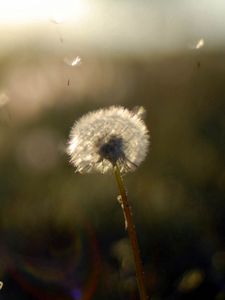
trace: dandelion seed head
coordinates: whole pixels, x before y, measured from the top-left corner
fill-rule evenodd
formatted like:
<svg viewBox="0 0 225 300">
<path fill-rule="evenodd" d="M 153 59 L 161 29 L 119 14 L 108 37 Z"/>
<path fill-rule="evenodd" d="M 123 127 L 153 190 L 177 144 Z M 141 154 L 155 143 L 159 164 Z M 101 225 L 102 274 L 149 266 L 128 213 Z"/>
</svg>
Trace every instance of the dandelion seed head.
<svg viewBox="0 0 225 300">
<path fill-rule="evenodd" d="M 101 109 L 89 113 L 80 118 L 74 125 L 71 131 L 69 143 L 67 151 L 71 158 L 71 162 L 75 167 L 77 172 L 84 173 L 98 172 L 105 173 L 113 168 L 113 166 L 117 164 L 121 172 L 125 173 L 129 171 L 134 171 L 146 157 L 149 144 L 149 134 L 146 126 L 141 117 L 143 109 L 132 111 L 120 106 L 112 106 L 105 109 Z"/>
</svg>

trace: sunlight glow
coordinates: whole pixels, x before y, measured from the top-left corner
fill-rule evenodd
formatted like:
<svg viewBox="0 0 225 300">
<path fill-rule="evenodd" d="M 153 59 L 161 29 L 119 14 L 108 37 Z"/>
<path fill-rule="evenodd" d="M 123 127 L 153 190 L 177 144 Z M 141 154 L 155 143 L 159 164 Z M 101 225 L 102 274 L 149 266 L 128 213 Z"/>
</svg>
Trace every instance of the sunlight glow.
<svg viewBox="0 0 225 300">
<path fill-rule="evenodd" d="M 4 24 L 11 25 L 33 23 L 37 22 L 50 21 L 56 24 L 62 23 L 66 21 L 71 21 L 71 20 L 75 22 L 79 21 L 88 14 L 89 10 L 89 4 L 84 0 L 45 0 L 8 0 L 6 1 L 2 1 L 0 5 L 0 24 Z"/>
<path fill-rule="evenodd" d="M 181 51 L 189 49 L 195 51 L 206 51 L 213 47 L 224 47 L 225 41 L 224 37 L 225 29 L 225 0 L 211 0 L 182 0 L 166 1 L 144 1 L 133 0 L 129 1 L 81 0 L 0 0 L 0 29 L 1 41 L 0 54 L 25 44 L 25 42 L 32 44 L 38 43 L 42 47 L 53 47 L 61 52 L 63 45 L 69 48 L 86 47 L 92 51 L 97 51 L 121 53 L 126 52 L 138 54 L 145 53 L 162 53 L 170 51 Z M 65 63 L 73 67 L 80 65 L 80 60 L 76 59 L 77 53 L 65 54 Z"/>
</svg>

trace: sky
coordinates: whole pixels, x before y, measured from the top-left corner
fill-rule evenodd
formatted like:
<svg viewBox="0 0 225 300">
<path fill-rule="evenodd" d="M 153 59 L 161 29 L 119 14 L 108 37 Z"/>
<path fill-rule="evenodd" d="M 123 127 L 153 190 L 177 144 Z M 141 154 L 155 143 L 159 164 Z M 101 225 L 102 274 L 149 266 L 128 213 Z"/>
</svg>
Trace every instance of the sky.
<svg viewBox="0 0 225 300">
<path fill-rule="evenodd" d="M 59 40 L 56 36 L 60 36 L 61 40 L 67 41 L 67 46 L 70 47 L 80 43 L 107 51 L 143 52 L 172 51 L 181 50 L 194 47 L 200 39 L 204 39 L 204 47 L 219 47 L 224 46 L 225 26 L 225 0 L 180 0 L 168 1 L 126 0 L 114 1 L 110 0 L 106 1 L 100 0 L 65 0 L 61 1 L 57 0 L 8 0 L 6 1 L 0 0 L 0 31 L 2 42 L 0 48 L 2 51 L 30 40 L 38 42 L 40 38 L 45 43 L 57 46 Z"/>
</svg>

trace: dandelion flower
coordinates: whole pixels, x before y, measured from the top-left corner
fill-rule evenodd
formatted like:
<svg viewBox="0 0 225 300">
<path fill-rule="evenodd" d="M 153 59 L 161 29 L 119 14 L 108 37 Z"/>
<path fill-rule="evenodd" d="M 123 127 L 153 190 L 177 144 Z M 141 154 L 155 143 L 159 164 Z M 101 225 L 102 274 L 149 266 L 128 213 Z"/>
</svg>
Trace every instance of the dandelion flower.
<svg viewBox="0 0 225 300">
<path fill-rule="evenodd" d="M 134 258 L 138 287 L 141 300 L 148 300 L 143 268 L 140 253 L 137 237 L 132 214 L 131 207 L 128 201 L 126 190 L 122 178 L 121 173 L 135 170 L 146 156 L 149 144 L 149 133 L 142 119 L 145 111 L 142 107 L 136 108 L 132 111 L 120 106 L 113 106 L 108 108 L 95 111 L 87 114 L 80 118 L 74 125 L 71 131 L 69 143 L 67 151 L 71 158 L 71 162 L 75 166 L 77 171 L 83 173 L 88 173 L 98 171 L 104 173 L 110 170 L 113 170 L 120 194 L 118 199 L 124 214 L 125 224 L 130 240 Z"/>
<path fill-rule="evenodd" d="M 132 111 L 120 106 L 112 106 L 105 109 L 101 109 L 89 113 L 80 118 L 74 125 L 71 131 L 69 143 L 67 151 L 71 158 L 71 162 L 75 167 L 77 172 L 83 173 L 100 172 L 105 173 L 117 165 L 120 171 L 124 173 L 135 170 L 145 158 L 146 156 L 149 144 L 149 133 L 142 119 L 142 117 L 144 110 L 142 107 Z"/>
</svg>

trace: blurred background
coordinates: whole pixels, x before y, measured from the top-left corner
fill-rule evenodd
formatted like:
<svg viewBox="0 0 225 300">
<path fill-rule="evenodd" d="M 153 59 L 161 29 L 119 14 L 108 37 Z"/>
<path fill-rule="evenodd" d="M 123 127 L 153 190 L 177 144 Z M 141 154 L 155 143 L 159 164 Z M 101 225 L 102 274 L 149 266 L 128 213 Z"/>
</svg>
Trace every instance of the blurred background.
<svg viewBox="0 0 225 300">
<path fill-rule="evenodd" d="M 143 106 L 147 109 L 146 122 L 151 134 L 151 144 L 148 157 L 135 173 L 129 174 L 124 178 L 132 205 L 143 259 L 148 290 L 152 300 L 203 299 L 225 300 L 225 154 L 225 2 L 221 0 L 177 0 L 169 1 L 125 0 L 115 1 L 109 0 L 17 1 L 9 0 L 0 2 L 0 245 L 0 279 L 4 284 L 0 292 L 0 299 L 62 300 L 119 299 L 139 300 L 129 243 L 124 227 L 123 213 L 116 199 L 118 192 L 113 175 L 82 175 L 75 173 L 65 152 L 70 130 L 75 120 L 88 111 L 111 105 L 122 105 L 131 109 L 135 106 Z"/>
</svg>

